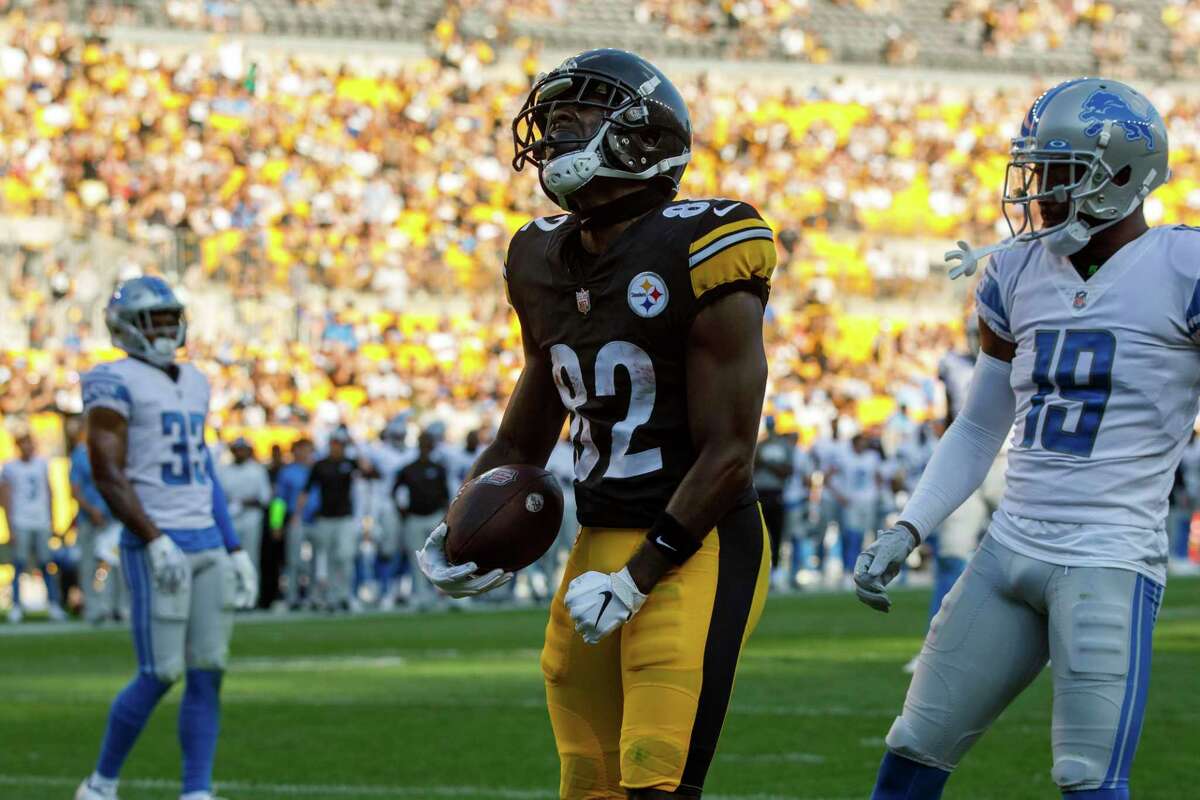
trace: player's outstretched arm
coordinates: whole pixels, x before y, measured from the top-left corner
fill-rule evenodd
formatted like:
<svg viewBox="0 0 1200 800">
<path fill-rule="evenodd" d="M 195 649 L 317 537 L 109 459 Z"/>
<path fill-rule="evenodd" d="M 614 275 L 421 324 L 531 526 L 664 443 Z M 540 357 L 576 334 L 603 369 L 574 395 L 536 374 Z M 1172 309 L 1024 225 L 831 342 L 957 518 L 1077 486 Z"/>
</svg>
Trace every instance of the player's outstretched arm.
<svg viewBox="0 0 1200 800">
<path fill-rule="evenodd" d="M 767 362 L 763 341 L 763 303 L 756 294 L 736 291 L 717 300 L 699 312 L 690 331 L 687 354 L 689 429 L 698 455 L 644 544 L 628 563 L 629 574 L 642 592 L 647 594 L 669 568 L 686 560 L 752 483 L 756 444 L 767 378 Z"/>
<path fill-rule="evenodd" d="M 553 378 L 552 366 L 544 352 L 532 345 L 528 338 L 523 336 L 525 365 L 504 413 L 495 439 L 478 457 L 468 475 L 468 481 L 495 467 L 513 464 L 530 464 L 541 467 L 545 466 L 562 430 L 566 413 Z"/>
<path fill-rule="evenodd" d="M 896 526 L 880 533 L 873 544 L 859 556 L 854 572 L 857 594 L 862 603 L 886 613 L 891 605 L 885 587 L 898 573 L 903 562 L 924 536 L 934 530 L 981 485 L 1014 422 L 1015 398 L 1010 382 L 1015 345 L 1000 338 L 980 319 L 982 351 L 977 361 L 970 388 L 964 406 L 937 446 Z"/>
</svg>

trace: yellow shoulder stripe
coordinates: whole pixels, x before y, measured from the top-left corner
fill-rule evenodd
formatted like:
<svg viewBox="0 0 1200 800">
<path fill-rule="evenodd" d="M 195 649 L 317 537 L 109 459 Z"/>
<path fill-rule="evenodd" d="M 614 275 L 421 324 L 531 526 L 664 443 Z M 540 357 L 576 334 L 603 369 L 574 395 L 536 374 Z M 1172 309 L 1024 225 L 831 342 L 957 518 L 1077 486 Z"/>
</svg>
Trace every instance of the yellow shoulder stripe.
<svg viewBox="0 0 1200 800">
<path fill-rule="evenodd" d="M 748 218 L 721 226 L 711 231 L 695 241 L 690 245 L 689 253 L 695 253 L 720 237 L 749 228 L 756 227 L 769 228 L 766 222 L 758 218 Z"/>
<path fill-rule="evenodd" d="M 740 242 L 721 251 L 692 269 L 690 275 L 695 296 L 699 299 L 705 292 L 724 284 L 755 278 L 770 282 L 777 258 L 775 246 L 771 239 L 755 238 Z"/>
</svg>

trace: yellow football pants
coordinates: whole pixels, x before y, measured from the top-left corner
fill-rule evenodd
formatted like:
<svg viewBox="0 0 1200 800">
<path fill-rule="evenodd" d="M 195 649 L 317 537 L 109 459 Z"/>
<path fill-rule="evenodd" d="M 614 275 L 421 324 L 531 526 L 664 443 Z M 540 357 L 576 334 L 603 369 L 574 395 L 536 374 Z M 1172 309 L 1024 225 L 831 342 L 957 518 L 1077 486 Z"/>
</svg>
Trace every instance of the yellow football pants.
<svg viewBox="0 0 1200 800">
<path fill-rule="evenodd" d="M 561 764 L 560 796 L 565 800 L 625 800 L 625 789 L 652 788 L 698 797 L 716 747 L 732 690 L 741 648 L 758 622 L 766 598 L 770 568 L 768 538 L 757 503 L 735 510 L 705 538 L 702 548 L 680 568 L 671 570 L 653 589 L 641 610 L 630 622 L 595 646 L 588 646 L 576 632 L 563 601 L 568 583 L 584 571 L 618 572 L 645 539 L 645 530 L 583 528 L 573 549 L 551 611 L 541 663 L 547 689 L 548 707 Z"/>
</svg>

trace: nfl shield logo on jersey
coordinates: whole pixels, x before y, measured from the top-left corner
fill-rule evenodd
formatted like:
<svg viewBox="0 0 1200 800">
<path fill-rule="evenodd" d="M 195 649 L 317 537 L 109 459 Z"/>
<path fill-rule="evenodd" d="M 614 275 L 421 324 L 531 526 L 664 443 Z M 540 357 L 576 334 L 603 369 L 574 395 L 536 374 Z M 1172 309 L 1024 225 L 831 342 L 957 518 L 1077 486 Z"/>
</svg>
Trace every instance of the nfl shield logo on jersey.
<svg viewBox="0 0 1200 800">
<path fill-rule="evenodd" d="M 1076 309 L 1081 309 L 1085 307 L 1087 302 L 1087 291 L 1081 290 L 1076 292 L 1073 302 L 1073 307 Z"/>
<path fill-rule="evenodd" d="M 581 289 L 576 291 L 577 310 L 584 315 L 588 314 L 591 306 L 590 301 L 590 291 L 586 289 Z"/>
<path fill-rule="evenodd" d="M 649 318 L 656 316 L 666 309 L 669 299 L 669 293 L 665 282 L 658 274 L 651 272 L 644 272 L 637 275 L 631 280 L 627 292 L 627 300 L 632 311 L 640 317 Z"/>
</svg>

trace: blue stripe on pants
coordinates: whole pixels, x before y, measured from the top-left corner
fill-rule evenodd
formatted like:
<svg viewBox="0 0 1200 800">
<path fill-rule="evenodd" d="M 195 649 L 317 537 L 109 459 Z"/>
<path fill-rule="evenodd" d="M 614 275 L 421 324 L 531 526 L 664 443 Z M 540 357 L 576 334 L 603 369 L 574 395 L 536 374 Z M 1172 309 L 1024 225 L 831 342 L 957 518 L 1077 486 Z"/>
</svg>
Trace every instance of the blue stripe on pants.
<svg viewBox="0 0 1200 800">
<path fill-rule="evenodd" d="M 151 636 L 151 585 L 144 547 L 121 547 L 122 561 L 131 596 L 131 618 L 133 637 L 139 671 L 150 674 L 154 674 L 154 660 Z"/>
<path fill-rule="evenodd" d="M 1163 592 L 1163 587 L 1139 574 L 1135 583 L 1131 624 L 1130 654 L 1126 688 L 1121 710 L 1120 720 L 1109 765 L 1101 788 L 1124 790 L 1128 787 L 1128 779 L 1141 730 L 1144 715 L 1151 669 L 1152 634 Z"/>
</svg>

